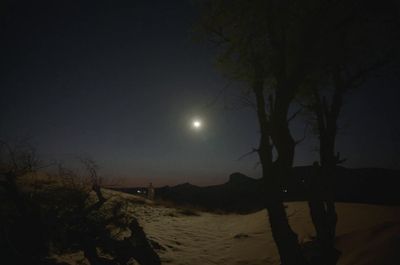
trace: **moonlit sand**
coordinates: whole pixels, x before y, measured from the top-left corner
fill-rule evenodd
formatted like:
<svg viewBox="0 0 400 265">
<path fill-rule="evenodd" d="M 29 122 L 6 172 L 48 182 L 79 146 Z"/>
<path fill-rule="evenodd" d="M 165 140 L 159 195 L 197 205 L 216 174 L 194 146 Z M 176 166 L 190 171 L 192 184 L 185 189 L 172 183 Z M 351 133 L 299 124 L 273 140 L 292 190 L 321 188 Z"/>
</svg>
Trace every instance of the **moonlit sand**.
<svg viewBox="0 0 400 265">
<path fill-rule="evenodd" d="M 196 265 L 219 264 L 233 265 L 244 264 L 258 265 L 267 264 L 276 265 L 280 264 L 276 247 L 272 238 L 265 210 L 246 215 L 230 214 L 218 214 L 161 206 L 135 196 L 112 191 L 107 191 L 106 195 L 114 197 L 112 199 L 123 199 L 131 202 L 128 208 L 129 213 L 135 216 L 143 227 L 149 239 L 158 243 L 156 250 L 160 256 L 163 264 L 180 265 Z M 343 203 L 337 203 L 338 218 L 336 247 L 343 253 L 337 265 L 367 265 L 378 264 L 387 265 L 400 264 L 400 207 L 396 207 Z M 300 242 L 305 242 L 311 239 L 314 233 L 311 221 L 309 217 L 307 204 L 302 202 L 287 203 L 287 210 L 291 225 L 298 234 Z M 58 257 L 58 258 L 73 264 L 82 264 L 84 260 L 82 252 Z"/>
</svg>

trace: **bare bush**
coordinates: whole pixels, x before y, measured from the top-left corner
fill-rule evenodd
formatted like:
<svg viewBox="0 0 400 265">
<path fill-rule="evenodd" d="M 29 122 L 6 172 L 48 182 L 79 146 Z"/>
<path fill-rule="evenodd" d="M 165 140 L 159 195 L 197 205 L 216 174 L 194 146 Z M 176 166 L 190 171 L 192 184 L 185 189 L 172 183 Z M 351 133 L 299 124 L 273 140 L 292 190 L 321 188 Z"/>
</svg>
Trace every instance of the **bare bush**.
<svg viewBox="0 0 400 265">
<path fill-rule="evenodd" d="M 2 151 L 0 187 L 4 188 L 4 199 L 1 204 L 0 229 L 0 251 L 3 257 L 8 257 L 7 264 L 50 264 L 49 254 L 82 251 L 90 264 L 126 264 L 133 258 L 140 264 L 145 265 L 160 264 L 160 259 L 153 249 L 140 225 L 134 217 L 127 215 L 127 202 L 114 200 L 110 200 L 104 196 L 101 187 L 101 179 L 98 174 L 96 165 L 93 160 L 82 160 L 86 170 L 86 174 L 81 175 L 58 164 L 58 174 L 52 183 L 42 187 L 29 195 L 18 186 L 16 180 L 21 176 L 36 169 L 37 162 L 33 149 L 16 149 L 4 143 Z M 128 233 L 118 233 L 123 231 Z"/>
</svg>

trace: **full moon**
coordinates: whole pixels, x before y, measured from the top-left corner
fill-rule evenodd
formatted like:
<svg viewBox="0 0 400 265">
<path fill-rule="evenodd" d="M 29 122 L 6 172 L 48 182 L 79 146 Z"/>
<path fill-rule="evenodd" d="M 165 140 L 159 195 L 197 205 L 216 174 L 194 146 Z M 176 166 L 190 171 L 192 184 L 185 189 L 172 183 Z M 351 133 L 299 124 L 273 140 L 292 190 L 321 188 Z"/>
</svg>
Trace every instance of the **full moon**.
<svg viewBox="0 0 400 265">
<path fill-rule="evenodd" d="M 198 130 L 199 129 L 202 127 L 202 123 L 201 120 L 195 119 L 197 120 L 193 120 L 192 122 L 192 126 L 193 128 Z"/>
</svg>

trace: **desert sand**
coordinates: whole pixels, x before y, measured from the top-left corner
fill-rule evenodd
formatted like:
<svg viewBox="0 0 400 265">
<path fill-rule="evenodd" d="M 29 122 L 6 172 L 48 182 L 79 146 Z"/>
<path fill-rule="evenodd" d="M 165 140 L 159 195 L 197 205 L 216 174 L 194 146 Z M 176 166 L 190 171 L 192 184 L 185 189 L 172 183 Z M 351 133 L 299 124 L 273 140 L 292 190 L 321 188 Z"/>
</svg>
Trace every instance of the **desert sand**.
<svg viewBox="0 0 400 265">
<path fill-rule="evenodd" d="M 192 210 L 185 210 L 156 204 L 131 195 L 114 192 L 107 192 L 114 199 L 125 199 L 130 201 L 128 212 L 137 218 L 147 234 L 148 238 L 158 243 L 157 251 L 161 258 L 163 264 L 178 265 L 198 265 L 211 264 L 242 265 L 247 264 L 251 265 L 266 264 L 276 265 L 280 264 L 278 254 L 272 238 L 268 222 L 266 210 L 244 215 L 232 214 L 217 214 Z M 391 265 L 400 264 L 400 207 L 393 207 L 377 205 L 369 205 L 345 203 L 337 203 L 338 216 L 337 235 L 337 247 L 342 253 L 338 265 Z M 292 227 L 298 235 L 301 242 L 306 242 L 312 238 L 314 231 L 308 213 L 307 203 L 302 202 L 287 203 L 287 211 Z M 70 263 L 82 264 L 82 255 L 76 255 L 62 258 Z"/>
</svg>

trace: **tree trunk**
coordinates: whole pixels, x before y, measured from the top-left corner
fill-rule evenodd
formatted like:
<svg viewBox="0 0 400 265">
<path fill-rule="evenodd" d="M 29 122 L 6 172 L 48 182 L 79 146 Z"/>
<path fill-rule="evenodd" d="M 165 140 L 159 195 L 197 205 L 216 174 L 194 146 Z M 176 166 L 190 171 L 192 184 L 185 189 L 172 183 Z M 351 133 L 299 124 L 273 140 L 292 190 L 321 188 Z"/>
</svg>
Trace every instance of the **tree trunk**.
<svg viewBox="0 0 400 265">
<path fill-rule="evenodd" d="M 271 228 L 272 235 L 278 249 L 282 265 L 306 265 L 307 263 L 302 253 L 297 236 L 290 227 L 281 195 L 280 181 L 278 181 L 279 172 L 274 170 L 271 139 L 271 124 L 266 113 L 266 106 L 263 91 L 263 81 L 260 79 L 254 83 L 253 89 L 256 98 L 257 114 L 261 132 L 261 137 L 258 151 L 263 171 L 263 179 L 266 196 L 266 207 Z"/>
<path fill-rule="evenodd" d="M 315 164 L 309 180 L 308 201 L 311 218 L 316 231 L 316 238 L 321 248 L 323 263 L 328 264 L 336 264 L 340 253 L 334 248 L 337 217 L 334 200 L 333 189 L 333 175 L 338 158 L 334 155 L 337 126 L 337 121 L 341 107 L 343 91 L 336 86 L 330 107 L 328 104 L 325 97 L 320 97 L 318 91 L 315 91 L 314 96 L 315 103 L 314 108 L 314 112 L 317 119 L 320 147 L 320 155 L 321 169 Z"/>
<path fill-rule="evenodd" d="M 287 215 L 283 204 L 281 200 L 271 201 L 267 202 L 267 207 L 269 219 L 270 224 L 273 237 L 277 245 L 282 265 L 297 265 L 308 264 L 303 256 L 301 249 L 299 245 L 297 235 L 293 231 L 289 225 Z"/>
</svg>

